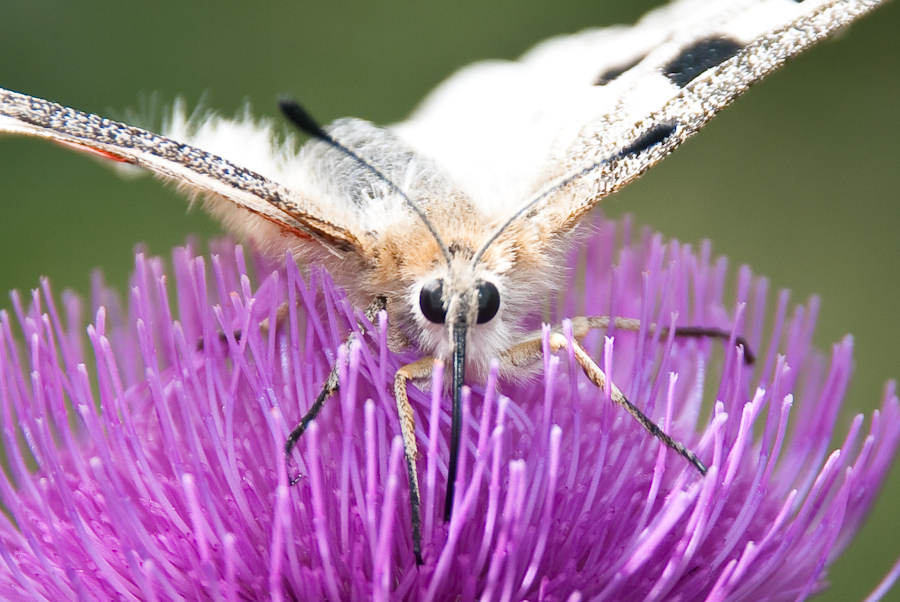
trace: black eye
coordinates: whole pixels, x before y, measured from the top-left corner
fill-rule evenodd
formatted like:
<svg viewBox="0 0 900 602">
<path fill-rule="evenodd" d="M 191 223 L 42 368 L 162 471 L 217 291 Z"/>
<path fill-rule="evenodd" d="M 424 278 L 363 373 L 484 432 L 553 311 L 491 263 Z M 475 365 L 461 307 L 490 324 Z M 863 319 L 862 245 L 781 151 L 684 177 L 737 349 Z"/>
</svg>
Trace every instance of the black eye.
<svg viewBox="0 0 900 602">
<path fill-rule="evenodd" d="M 480 282 L 477 287 L 478 293 L 478 306 L 477 323 L 482 324 L 491 320 L 498 312 L 500 305 L 500 295 L 498 290 L 495 285 L 489 282 Z"/>
<path fill-rule="evenodd" d="M 420 292 L 419 305 L 423 314 L 430 322 L 438 324 L 444 324 L 446 317 L 446 310 L 443 306 L 442 297 L 442 289 L 443 285 L 442 281 L 436 279 L 428 282 L 423 286 Z"/>
</svg>

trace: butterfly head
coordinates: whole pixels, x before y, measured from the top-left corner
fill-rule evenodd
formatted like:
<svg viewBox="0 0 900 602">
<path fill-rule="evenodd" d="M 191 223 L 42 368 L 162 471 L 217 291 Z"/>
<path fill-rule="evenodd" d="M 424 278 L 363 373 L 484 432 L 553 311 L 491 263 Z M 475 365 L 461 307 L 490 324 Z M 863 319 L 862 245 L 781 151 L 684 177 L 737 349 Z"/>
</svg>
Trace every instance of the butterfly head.
<svg viewBox="0 0 900 602">
<path fill-rule="evenodd" d="M 483 381 L 493 358 L 500 356 L 519 340 L 522 319 L 546 298 L 541 293 L 551 287 L 546 231 L 522 212 L 502 224 L 485 209 L 492 201 L 477 202 L 460 190 L 440 167 L 408 147 L 390 131 L 356 119 L 344 119 L 322 129 L 295 102 L 286 99 L 281 105 L 286 117 L 315 138 L 307 157 L 318 173 L 328 174 L 330 183 L 322 195 L 328 207 L 346 207 L 354 234 L 350 253 L 339 253 L 337 274 L 360 305 L 370 302 L 373 297 L 386 297 L 390 325 L 389 338 L 394 348 L 412 348 L 452 365 L 454 390 L 458 393 L 465 376 Z"/>
<path fill-rule="evenodd" d="M 457 467 L 461 442 L 463 388 L 467 378 L 485 379 L 492 359 L 504 355 L 518 340 L 517 326 L 521 324 L 521 315 L 535 309 L 534 289 L 519 281 L 535 266 L 513 251 L 522 244 L 520 228 L 505 227 L 507 236 L 493 236 L 483 239 L 480 246 L 469 246 L 453 242 L 445 247 L 439 234 L 434 238 L 447 252 L 447 260 L 434 262 L 431 268 L 416 278 L 407 295 L 405 305 L 414 322 L 413 335 L 418 338 L 419 348 L 449 363 L 450 387 L 452 398 L 448 485 L 445 501 L 444 518 L 449 521 L 452 511 Z M 438 223 L 432 230 L 439 233 L 443 230 Z M 544 278 L 542 286 L 548 286 L 548 279 Z M 543 300 L 538 293 L 538 307 Z"/>
<path fill-rule="evenodd" d="M 429 351 L 435 358 L 452 359 L 453 365 L 470 365 L 481 376 L 492 354 L 496 355 L 508 341 L 508 329 L 503 319 L 505 279 L 494 271 L 472 263 L 470 254 L 454 253 L 449 262 L 440 264 L 418 279 L 410 289 L 407 300 L 410 312 L 414 319 L 420 347 Z M 465 342 L 471 338 L 474 348 L 467 354 Z"/>
</svg>

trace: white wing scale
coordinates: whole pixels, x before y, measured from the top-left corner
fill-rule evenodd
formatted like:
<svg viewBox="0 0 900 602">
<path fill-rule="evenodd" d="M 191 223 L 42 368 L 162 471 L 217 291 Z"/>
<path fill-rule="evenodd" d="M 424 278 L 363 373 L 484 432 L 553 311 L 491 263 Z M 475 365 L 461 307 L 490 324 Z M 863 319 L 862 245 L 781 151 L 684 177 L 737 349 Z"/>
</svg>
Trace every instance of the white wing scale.
<svg viewBox="0 0 900 602">
<path fill-rule="evenodd" d="M 343 252 L 350 250 L 357 242 L 351 233 L 323 218 L 321 213 L 280 184 L 201 149 L 144 130 L 64 107 L 58 104 L 5 90 L 0 90 L 0 131 L 41 137 L 114 160 L 143 167 L 164 178 L 170 179 L 196 193 L 202 193 L 227 200 L 249 213 L 246 217 L 257 216 L 285 233 L 304 239 L 313 238 L 332 251 Z"/>
<path fill-rule="evenodd" d="M 465 68 L 438 87 L 407 122 L 394 126 L 399 135 L 427 155 L 432 156 L 483 205 L 494 209 L 498 216 L 511 215 L 535 193 L 595 164 L 598 169 L 575 181 L 576 195 L 554 195 L 546 204 L 559 203 L 554 212 L 569 214 L 573 226 L 588 208 L 635 178 L 676 148 L 751 85 L 806 48 L 877 7 L 883 0 L 813 0 L 715 1 L 681 0 L 649 13 L 634 26 L 593 30 L 548 40 L 514 62 L 483 62 Z M 664 142 L 615 160 L 621 152 L 660 123 L 678 126 Z M 690 80 L 681 82 L 671 68 L 675 63 L 689 70 L 680 72 Z M 691 54 L 697 48 L 713 55 Z M 551 215 L 537 211 L 546 220 Z"/>
</svg>

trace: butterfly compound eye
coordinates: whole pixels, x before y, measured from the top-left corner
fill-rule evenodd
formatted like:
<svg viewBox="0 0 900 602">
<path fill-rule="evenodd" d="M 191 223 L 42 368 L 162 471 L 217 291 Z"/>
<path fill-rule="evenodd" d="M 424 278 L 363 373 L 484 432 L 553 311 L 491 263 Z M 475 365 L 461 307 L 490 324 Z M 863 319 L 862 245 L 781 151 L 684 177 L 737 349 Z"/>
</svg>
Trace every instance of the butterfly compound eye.
<svg viewBox="0 0 900 602">
<path fill-rule="evenodd" d="M 446 317 L 446 310 L 443 305 L 442 294 L 443 285 L 442 281 L 436 279 L 425 283 L 420 292 L 419 305 L 423 314 L 430 322 L 438 324 L 444 324 Z"/>
<path fill-rule="evenodd" d="M 500 305 L 500 294 L 496 286 L 489 282 L 483 282 L 478 284 L 478 306 L 477 323 L 482 324 L 491 320 L 498 312 Z"/>
</svg>

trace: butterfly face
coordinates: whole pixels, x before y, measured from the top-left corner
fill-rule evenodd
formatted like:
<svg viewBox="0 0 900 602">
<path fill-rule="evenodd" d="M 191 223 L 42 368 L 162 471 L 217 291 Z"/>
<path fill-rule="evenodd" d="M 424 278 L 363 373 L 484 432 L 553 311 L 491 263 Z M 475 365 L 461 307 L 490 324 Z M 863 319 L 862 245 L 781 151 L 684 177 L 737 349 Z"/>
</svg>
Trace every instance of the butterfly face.
<svg viewBox="0 0 900 602">
<path fill-rule="evenodd" d="M 508 347 L 509 335 L 503 337 L 506 321 L 501 310 L 503 298 L 496 282 L 500 280 L 500 275 L 483 269 L 477 269 L 464 257 L 451 256 L 449 265 L 440 265 L 424 277 L 416 279 L 410 295 L 405 298 L 406 308 L 413 317 L 413 326 L 404 334 L 414 337 L 420 348 L 427 350 L 428 354 L 438 358 L 447 359 L 452 355 L 454 338 L 461 332 L 478 341 L 472 352 L 467 353 L 467 367 L 476 367 L 481 371 L 486 370 L 486 363 Z"/>
<path fill-rule="evenodd" d="M 465 340 L 468 350 L 461 359 L 472 377 L 484 378 L 492 358 L 500 356 L 523 336 L 522 320 L 546 299 L 559 278 L 561 257 L 567 246 L 558 244 L 565 232 L 550 233 L 556 225 L 544 219 L 524 216 L 510 224 L 503 224 L 484 209 L 486 202 L 464 191 L 438 164 L 414 151 L 390 131 L 361 120 L 345 118 L 324 129 L 329 141 L 313 140 L 305 146 L 299 157 L 307 175 L 302 193 L 341 215 L 347 234 L 333 245 L 333 251 L 319 258 L 361 307 L 377 296 L 385 299 L 390 325 L 389 340 L 396 349 L 414 348 L 424 355 L 448 361 L 459 346 L 455 341 Z M 280 239 L 299 255 L 308 251 L 309 239 L 290 237 Z"/>
</svg>

